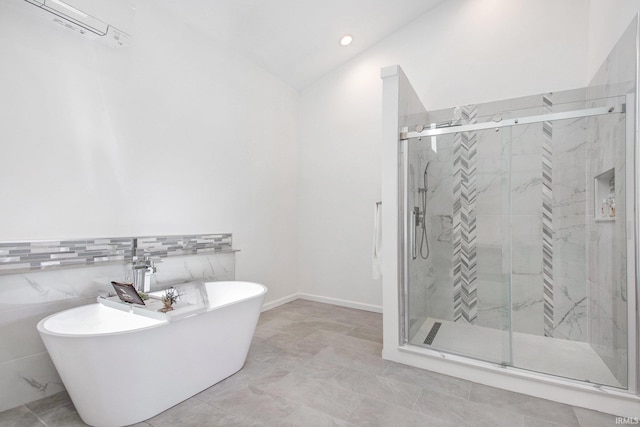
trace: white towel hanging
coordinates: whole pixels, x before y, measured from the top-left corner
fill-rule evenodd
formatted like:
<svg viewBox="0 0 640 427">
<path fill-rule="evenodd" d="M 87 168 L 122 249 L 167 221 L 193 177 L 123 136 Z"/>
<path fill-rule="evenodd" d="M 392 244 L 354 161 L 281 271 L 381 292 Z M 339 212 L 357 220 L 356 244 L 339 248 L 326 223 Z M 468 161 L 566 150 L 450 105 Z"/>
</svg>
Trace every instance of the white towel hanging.
<svg viewBox="0 0 640 427">
<path fill-rule="evenodd" d="M 373 245 L 373 279 L 380 279 L 382 276 L 382 202 L 376 202 L 375 206 L 374 215 Z"/>
</svg>

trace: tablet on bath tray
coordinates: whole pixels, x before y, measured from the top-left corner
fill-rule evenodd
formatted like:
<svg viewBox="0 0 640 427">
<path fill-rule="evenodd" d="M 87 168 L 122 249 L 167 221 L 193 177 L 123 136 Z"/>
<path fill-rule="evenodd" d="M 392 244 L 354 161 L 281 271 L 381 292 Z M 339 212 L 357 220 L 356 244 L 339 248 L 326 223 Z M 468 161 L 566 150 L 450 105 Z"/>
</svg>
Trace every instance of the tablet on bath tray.
<svg viewBox="0 0 640 427">
<path fill-rule="evenodd" d="M 111 283 L 121 301 L 134 304 L 145 305 L 144 301 L 142 299 L 133 285 L 129 283 L 123 283 L 112 281 Z"/>
</svg>

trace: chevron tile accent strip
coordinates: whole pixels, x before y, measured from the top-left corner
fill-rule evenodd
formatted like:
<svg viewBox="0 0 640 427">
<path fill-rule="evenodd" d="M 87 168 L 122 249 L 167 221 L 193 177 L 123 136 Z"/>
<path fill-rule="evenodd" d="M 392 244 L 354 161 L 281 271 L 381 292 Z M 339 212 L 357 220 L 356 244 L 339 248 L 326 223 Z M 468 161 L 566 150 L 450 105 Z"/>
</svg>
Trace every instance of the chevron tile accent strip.
<svg viewBox="0 0 640 427">
<path fill-rule="evenodd" d="M 554 326 L 554 307 L 553 258 L 553 189 L 552 185 L 553 159 L 552 139 L 553 135 L 553 126 L 551 121 L 544 121 L 543 126 L 542 149 L 542 260 L 543 294 L 544 336 L 552 337 Z M 552 94 L 543 95 L 543 106 L 545 114 L 551 113 L 553 105 L 552 100 Z"/>
<path fill-rule="evenodd" d="M 453 277 L 454 299 L 454 321 L 461 321 L 467 323 L 475 323 L 477 319 L 477 279 L 476 234 L 477 160 L 477 134 L 473 132 L 455 133 L 453 166 L 454 174 L 453 203 Z M 458 124 L 471 124 L 477 122 L 477 106 L 472 105 L 459 108 L 459 117 L 455 117 Z"/>
</svg>

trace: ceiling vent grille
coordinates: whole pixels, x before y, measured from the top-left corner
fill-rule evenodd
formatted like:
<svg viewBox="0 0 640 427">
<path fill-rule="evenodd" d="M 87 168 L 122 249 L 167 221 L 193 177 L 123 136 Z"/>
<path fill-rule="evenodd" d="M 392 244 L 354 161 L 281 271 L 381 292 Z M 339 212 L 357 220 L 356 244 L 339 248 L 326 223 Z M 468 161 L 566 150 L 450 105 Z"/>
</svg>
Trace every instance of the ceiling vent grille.
<svg viewBox="0 0 640 427">
<path fill-rule="evenodd" d="M 118 46 L 126 46 L 130 44 L 130 34 L 112 25 L 73 5 L 69 1 L 55 0 L 24 0 L 54 15 L 53 21 L 67 28 L 85 35 L 93 36 Z"/>
</svg>

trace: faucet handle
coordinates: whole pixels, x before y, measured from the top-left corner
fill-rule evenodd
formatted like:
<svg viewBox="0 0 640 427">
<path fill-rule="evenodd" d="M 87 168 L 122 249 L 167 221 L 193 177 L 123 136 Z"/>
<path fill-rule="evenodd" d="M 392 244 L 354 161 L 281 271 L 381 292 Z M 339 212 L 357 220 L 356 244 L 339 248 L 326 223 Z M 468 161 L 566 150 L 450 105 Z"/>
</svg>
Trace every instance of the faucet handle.
<svg viewBox="0 0 640 427">
<path fill-rule="evenodd" d="M 160 257 L 154 257 L 152 258 L 149 254 L 144 256 L 132 256 L 132 268 L 135 270 L 139 270 L 141 269 L 148 270 L 155 273 L 157 269 L 155 264 L 158 262 L 162 262 Z"/>
<path fill-rule="evenodd" d="M 157 272 L 157 268 L 155 264 L 155 260 L 150 257 L 145 257 L 145 263 L 147 267 L 147 270 L 151 272 L 151 273 L 155 273 Z"/>
</svg>

